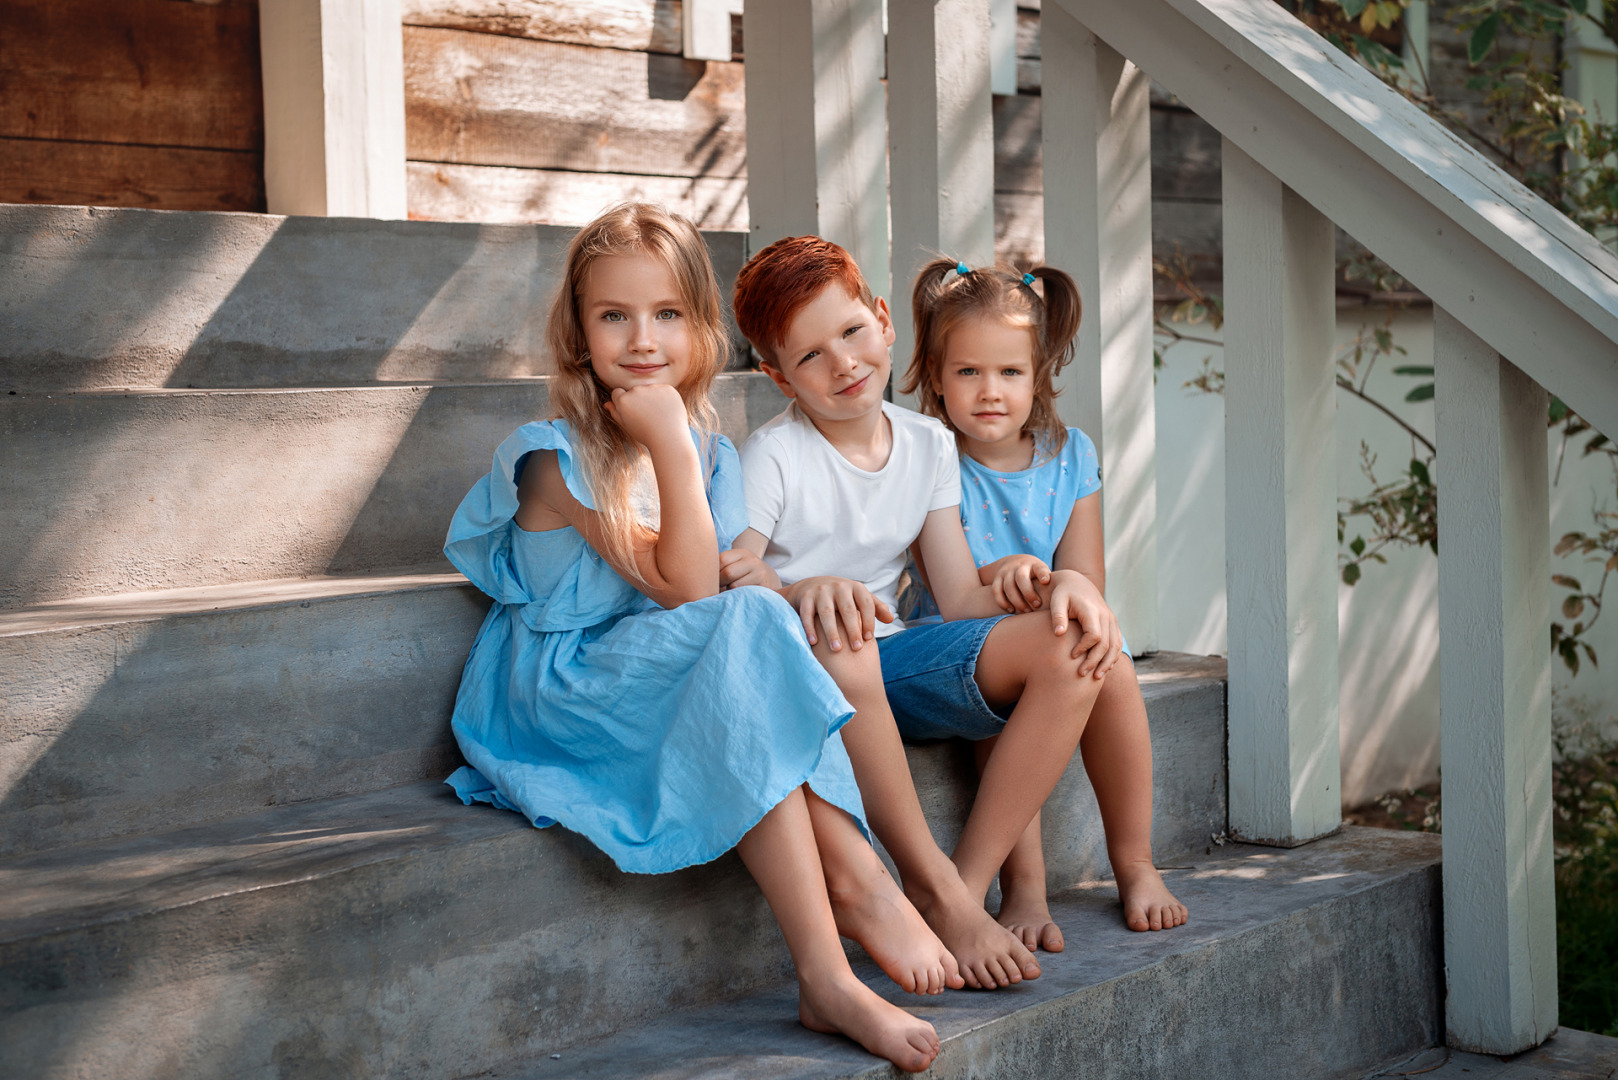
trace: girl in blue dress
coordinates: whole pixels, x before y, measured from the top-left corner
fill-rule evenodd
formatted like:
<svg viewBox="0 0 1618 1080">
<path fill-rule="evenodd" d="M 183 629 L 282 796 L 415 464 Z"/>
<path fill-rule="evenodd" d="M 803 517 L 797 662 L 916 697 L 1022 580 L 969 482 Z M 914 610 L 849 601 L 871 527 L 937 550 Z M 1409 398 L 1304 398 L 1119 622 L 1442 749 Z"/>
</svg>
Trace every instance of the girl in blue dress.
<svg viewBox="0 0 1618 1080">
<path fill-rule="evenodd" d="M 1024 274 L 1001 266 L 975 269 L 941 257 L 922 269 L 912 290 L 916 347 L 902 390 L 918 397 L 920 410 L 941 420 L 955 433 L 961 456 L 961 521 L 981 577 L 1008 611 L 1030 611 L 1040 603 L 1033 582 L 1049 580 L 1051 569 L 1076 569 L 1105 592 L 1099 465 L 1093 443 L 1081 430 L 1064 426 L 1056 413 L 1054 376 L 1071 358 L 1082 309 L 1077 286 L 1066 272 L 1043 266 Z M 1110 667 L 1080 743 L 1085 767 L 1096 794 L 1127 925 L 1138 931 L 1166 929 L 1185 923 L 1188 911 L 1167 889 L 1151 858 L 1152 764 L 1147 714 L 1126 643 L 1108 613 L 1119 660 Z M 1037 814 L 1004 863 L 1000 875 L 1003 903 L 998 919 L 1022 938 L 1026 947 L 1062 951 L 1063 935 L 1049 914 L 1040 830 Z M 974 743 L 980 770 L 992 751 L 993 738 Z"/>
<path fill-rule="evenodd" d="M 468 763 L 447 781 L 462 798 L 521 812 L 540 828 L 556 823 L 586 836 L 628 873 L 662 873 L 709 861 L 735 847 L 777 917 L 799 975 L 801 1021 L 813 1030 L 842 1033 L 906 1071 L 927 1068 L 940 1047 L 933 1028 L 876 995 L 853 975 L 838 933 L 855 938 L 908 992 L 941 993 L 948 954 L 904 898 L 867 841 L 861 799 L 838 731 L 854 712 L 804 642 L 795 611 L 775 593 L 755 586 L 720 592 L 719 554 L 747 524 L 736 451 L 719 433 L 707 392 L 727 352 L 716 281 L 700 235 L 688 221 L 643 203 L 612 208 L 574 237 L 549 323 L 555 418 L 522 426 L 497 449 L 490 474 L 473 486 L 454 516 L 444 550 L 455 566 L 496 601 L 471 648 L 451 724 Z"/>
</svg>

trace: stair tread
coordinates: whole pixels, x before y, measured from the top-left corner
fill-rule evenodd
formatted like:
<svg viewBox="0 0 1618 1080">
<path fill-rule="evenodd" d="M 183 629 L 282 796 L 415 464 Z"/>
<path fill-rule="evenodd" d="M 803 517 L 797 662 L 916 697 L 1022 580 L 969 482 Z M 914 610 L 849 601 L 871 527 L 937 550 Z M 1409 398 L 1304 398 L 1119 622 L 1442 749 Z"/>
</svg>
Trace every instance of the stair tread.
<svg viewBox="0 0 1618 1080">
<path fill-rule="evenodd" d="M 272 579 L 170 589 L 142 591 L 50 601 L 0 612 L 0 637 L 217 611 L 244 609 L 468 584 L 458 572 L 425 571 L 413 573 L 350 575 Z"/>
<path fill-rule="evenodd" d="M 1432 867 L 1440 861 L 1441 841 L 1437 836 L 1347 826 L 1341 833 L 1291 851 L 1234 844 L 1164 874 L 1172 889 L 1192 910 L 1191 922 L 1173 932 L 1137 933 L 1125 928 L 1112 883 L 1092 882 L 1053 898 L 1052 909 L 1070 945 L 1063 954 L 1041 953 L 1042 978 L 995 992 L 954 992 L 930 1000 L 906 995 L 869 963 L 856 968 L 861 978 L 879 994 L 934 1024 L 944 1045 L 940 1066 L 953 1054 L 970 1053 L 971 1038 L 1012 1017 L 1214 945 L 1322 903 L 1335 900 Z M 796 1022 L 796 988 L 783 984 L 734 1002 L 671 1013 L 657 1022 L 578 1046 L 545 1052 L 483 1075 L 509 1080 L 640 1077 L 658 1080 L 799 1080 L 892 1075 L 887 1066 L 844 1039 L 810 1032 Z"/>
<path fill-rule="evenodd" d="M 521 816 L 488 807 L 465 807 L 442 781 L 429 780 L 361 794 L 288 805 L 209 824 L 16 856 L 0 861 L 0 943 L 17 941 L 87 924 L 119 920 L 215 898 L 298 882 L 437 847 L 471 844 L 532 826 Z"/>
</svg>

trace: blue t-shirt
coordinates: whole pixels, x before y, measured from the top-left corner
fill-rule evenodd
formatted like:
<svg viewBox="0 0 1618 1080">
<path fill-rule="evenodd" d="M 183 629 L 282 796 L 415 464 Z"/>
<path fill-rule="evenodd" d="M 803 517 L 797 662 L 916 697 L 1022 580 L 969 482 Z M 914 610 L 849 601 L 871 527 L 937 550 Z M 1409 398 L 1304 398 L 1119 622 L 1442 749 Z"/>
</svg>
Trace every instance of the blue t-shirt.
<svg viewBox="0 0 1618 1080">
<path fill-rule="evenodd" d="M 1023 471 L 1006 473 L 989 469 L 965 454 L 959 459 L 962 485 L 960 512 L 963 529 L 976 564 L 981 567 L 1013 554 L 1031 554 L 1050 565 L 1077 501 L 1100 489 L 1099 461 L 1092 440 L 1080 429 L 1069 427 L 1063 450 L 1051 459 Z"/>
</svg>

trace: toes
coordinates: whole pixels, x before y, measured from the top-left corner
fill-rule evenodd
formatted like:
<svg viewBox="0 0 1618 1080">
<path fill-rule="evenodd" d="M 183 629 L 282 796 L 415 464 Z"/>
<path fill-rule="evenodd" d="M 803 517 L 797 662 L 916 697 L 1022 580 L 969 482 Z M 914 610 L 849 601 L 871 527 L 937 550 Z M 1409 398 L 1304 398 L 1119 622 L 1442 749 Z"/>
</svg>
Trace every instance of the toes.
<svg viewBox="0 0 1618 1080">
<path fill-rule="evenodd" d="M 1028 950 L 1033 951 L 1038 945 L 1038 934 L 1033 926 L 1020 926 L 1013 931 Z"/>
<path fill-rule="evenodd" d="M 947 987 L 953 989 L 961 989 L 966 985 L 958 964 L 953 956 L 946 953 L 944 960 L 944 982 Z"/>
<path fill-rule="evenodd" d="M 1055 922 L 1045 924 L 1041 931 L 1039 944 L 1047 951 L 1054 953 L 1062 952 L 1065 947 L 1065 941 L 1061 931 Z"/>
<path fill-rule="evenodd" d="M 966 986 L 975 989 L 985 989 L 987 984 L 987 974 L 980 964 L 967 966 L 961 969 L 961 975 Z"/>
</svg>

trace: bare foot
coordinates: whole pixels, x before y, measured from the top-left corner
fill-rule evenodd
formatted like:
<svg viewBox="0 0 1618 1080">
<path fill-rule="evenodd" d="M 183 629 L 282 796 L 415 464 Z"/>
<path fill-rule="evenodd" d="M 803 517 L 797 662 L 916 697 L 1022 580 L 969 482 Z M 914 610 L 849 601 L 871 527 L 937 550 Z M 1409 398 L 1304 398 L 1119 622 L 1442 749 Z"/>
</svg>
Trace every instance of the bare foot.
<svg viewBox="0 0 1618 1080">
<path fill-rule="evenodd" d="M 1126 925 L 1136 931 L 1170 929 L 1188 922 L 1188 909 L 1169 892 L 1159 872 L 1148 861 L 1114 867 L 1119 894 L 1124 907 Z"/>
<path fill-rule="evenodd" d="M 938 1055 L 940 1043 L 932 1025 L 911 1015 L 879 997 L 849 972 L 827 980 L 817 980 L 815 986 L 800 978 L 800 1021 L 808 1029 L 823 1033 L 844 1035 L 874 1054 L 888 1060 L 902 1071 L 917 1072 L 927 1068 Z"/>
<path fill-rule="evenodd" d="M 956 961 L 873 854 L 870 869 L 859 882 L 829 890 L 838 933 L 859 943 L 888 976 L 908 993 L 940 995 L 945 988 L 958 989 L 965 985 Z"/>
<path fill-rule="evenodd" d="M 946 897 L 917 892 L 911 897 L 918 911 L 954 956 L 965 985 L 977 989 L 992 989 L 1038 978 L 1042 972 L 1038 962 L 1022 941 L 990 916 L 979 902 L 973 900 L 964 885 L 959 885 Z"/>
<path fill-rule="evenodd" d="M 1066 948 L 1062 931 L 1052 919 L 1048 906 L 1044 880 L 1025 882 L 1009 881 L 1002 876 L 1002 904 L 996 920 L 1019 939 L 1030 952 L 1040 948 L 1052 953 L 1061 952 Z"/>
</svg>

